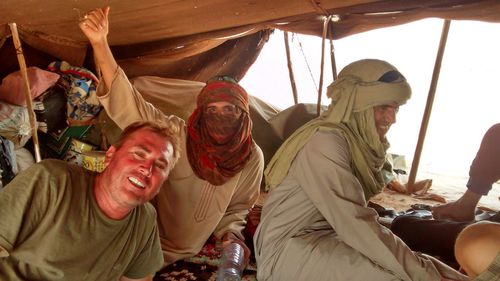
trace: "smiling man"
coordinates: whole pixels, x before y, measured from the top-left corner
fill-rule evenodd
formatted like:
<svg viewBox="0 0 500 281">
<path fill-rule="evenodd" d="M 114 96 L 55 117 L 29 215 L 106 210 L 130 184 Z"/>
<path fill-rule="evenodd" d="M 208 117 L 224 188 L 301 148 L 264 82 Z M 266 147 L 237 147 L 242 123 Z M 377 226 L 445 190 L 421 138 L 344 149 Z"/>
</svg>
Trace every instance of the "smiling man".
<svg viewBox="0 0 500 281">
<path fill-rule="evenodd" d="M 382 169 L 389 144 L 386 135 L 391 125 L 396 122 L 396 114 L 400 106 L 410 98 L 410 86 L 396 68 L 385 61 L 367 59 L 351 63 L 340 72 L 337 80 L 328 87 L 328 96 L 332 101 L 330 107 L 319 117 L 302 126 L 282 145 L 269 164 L 265 173 L 267 185 L 271 190 L 263 207 L 261 219 L 254 238 L 259 280 L 372 280 L 376 281 L 395 280 L 415 281 L 420 280 L 466 280 L 466 277 L 434 259 L 413 252 L 388 229 L 378 223 L 376 211 L 367 206 L 367 201 L 382 190 L 385 184 L 382 175 Z"/>
<path fill-rule="evenodd" d="M 154 207 L 148 201 L 157 194 L 179 157 L 178 127 L 160 125 L 149 122 L 136 122 L 125 129 L 118 143 L 110 147 L 106 154 L 105 163 L 106 167 L 102 173 L 96 173 L 59 160 L 44 160 L 20 174 L 0 192 L 0 267 L 0 280 L 133 280 L 150 280 L 163 263 Z"/>
<path fill-rule="evenodd" d="M 399 105 L 395 102 L 385 105 L 373 106 L 375 125 L 376 129 L 381 141 L 383 142 L 390 128 L 396 121 L 396 116 L 399 109 Z"/>
</svg>

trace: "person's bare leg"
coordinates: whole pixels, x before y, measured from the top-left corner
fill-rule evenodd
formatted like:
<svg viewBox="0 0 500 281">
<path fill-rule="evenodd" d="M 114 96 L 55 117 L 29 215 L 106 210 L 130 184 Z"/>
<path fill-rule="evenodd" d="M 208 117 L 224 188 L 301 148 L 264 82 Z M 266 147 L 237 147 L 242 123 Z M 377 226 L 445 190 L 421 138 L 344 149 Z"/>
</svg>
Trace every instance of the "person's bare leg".
<svg viewBox="0 0 500 281">
<path fill-rule="evenodd" d="M 458 262 L 471 278 L 474 278 L 482 272 L 485 271 L 494 260 L 500 251 L 500 223 L 484 222 L 478 222 L 467 227 L 461 232 L 457 238 L 455 246 L 455 255 Z"/>
</svg>

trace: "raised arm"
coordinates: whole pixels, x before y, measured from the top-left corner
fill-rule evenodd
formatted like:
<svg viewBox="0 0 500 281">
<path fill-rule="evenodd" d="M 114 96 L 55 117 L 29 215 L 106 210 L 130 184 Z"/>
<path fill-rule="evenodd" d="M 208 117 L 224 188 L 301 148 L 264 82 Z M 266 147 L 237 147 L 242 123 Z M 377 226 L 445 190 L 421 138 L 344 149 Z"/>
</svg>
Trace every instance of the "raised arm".
<svg viewBox="0 0 500 281">
<path fill-rule="evenodd" d="M 94 9 L 86 14 L 84 16 L 80 21 L 79 26 L 82 31 L 88 39 L 93 49 L 97 64 L 100 68 L 103 80 L 107 89 L 110 89 L 116 70 L 117 72 L 118 65 L 112 53 L 108 43 L 107 38 L 109 27 L 108 14 L 111 7 L 107 6 L 106 7 Z"/>
<path fill-rule="evenodd" d="M 108 30 L 109 25 L 108 16 L 110 9 L 109 7 L 95 9 L 87 13 L 80 21 L 79 26 L 89 41 L 93 48 L 95 58 L 102 74 L 102 78 L 97 90 L 99 100 L 112 120 L 122 129 L 134 122 L 143 120 L 167 122 L 175 122 L 181 127 L 183 123 L 181 119 L 173 115 L 167 116 L 153 105 L 145 100 L 139 92 L 131 84 L 123 71 L 119 67 L 112 53 L 107 40 Z"/>
</svg>

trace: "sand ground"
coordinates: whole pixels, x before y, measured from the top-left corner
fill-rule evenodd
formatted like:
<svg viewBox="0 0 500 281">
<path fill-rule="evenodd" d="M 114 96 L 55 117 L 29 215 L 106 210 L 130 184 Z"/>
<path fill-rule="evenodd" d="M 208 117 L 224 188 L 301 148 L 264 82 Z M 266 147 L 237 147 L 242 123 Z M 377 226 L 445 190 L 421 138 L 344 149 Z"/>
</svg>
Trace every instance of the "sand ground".
<svg viewBox="0 0 500 281">
<path fill-rule="evenodd" d="M 429 192 L 439 195 L 445 198 L 447 202 L 454 201 L 462 196 L 466 189 L 467 177 L 460 177 L 447 175 L 426 173 L 421 173 L 419 179 L 432 179 L 433 181 L 432 187 L 430 188 Z M 373 201 L 385 207 L 393 207 L 397 212 L 409 209 L 412 204 L 419 203 L 430 205 L 442 204 L 441 202 L 430 200 L 424 200 L 415 198 L 408 195 L 397 193 L 386 189 L 385 191 L 373 198 Z M 487 209 L 498 211 L 500 208 L 500 183 L 495 183 L 492 189 L 487 196 L 482 197 L 478 205 Z"/>
<path fill-rule="evenodd" d="M 448 176 L 439 174 L 421 173 L 421 177 L 416 179 L 432 179 L 433 181 L 432 187 L 429 190 L 429 192 L 439 195 L 445 198 L 447 202 L 455 201 L 462 196 L 466 189 L 467 177 Z M 370 200 L 387 208 L 394 208 L 395 211 L 400 212 L 410 209 L 411 205 L 419 203 L 429 205 L 443 204 L 444 203 L 432 200 L 419 199 L 412 196 L 395 192 L 390 190 L 384 189 L 384 191 Z M 500 211 L 500 183 L 495 183 L 492 189 L 487 196 L 483 196 L 477 206 L 491 210 Z M 267 194 L 263 191 L 256 205 L 263 205 Z"/>
</svg>

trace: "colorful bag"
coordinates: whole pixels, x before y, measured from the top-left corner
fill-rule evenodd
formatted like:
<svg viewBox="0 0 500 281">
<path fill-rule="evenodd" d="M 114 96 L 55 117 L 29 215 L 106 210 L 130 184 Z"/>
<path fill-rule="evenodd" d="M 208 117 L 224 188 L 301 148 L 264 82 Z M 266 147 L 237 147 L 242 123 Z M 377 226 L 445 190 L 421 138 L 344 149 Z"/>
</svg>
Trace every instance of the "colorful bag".
<svg viewBox="0 0 500 281">
<path fill-rule="evenodd" d="M 96 76 L 90 71 L 84 68 L 73 66 L 64 61 L 55 61 L 48 66 L 48 70 L 55 72 L 61 75 L 66 76 L 71 80 L 71 87 L 67 94 L 67 117 L 68 121 L 71 126 L 87 125 L 91 123 L 93 118 L 97 115 L 102 108 L 97 98 L 96 91 L 98 80 Z"/>
</svg>

